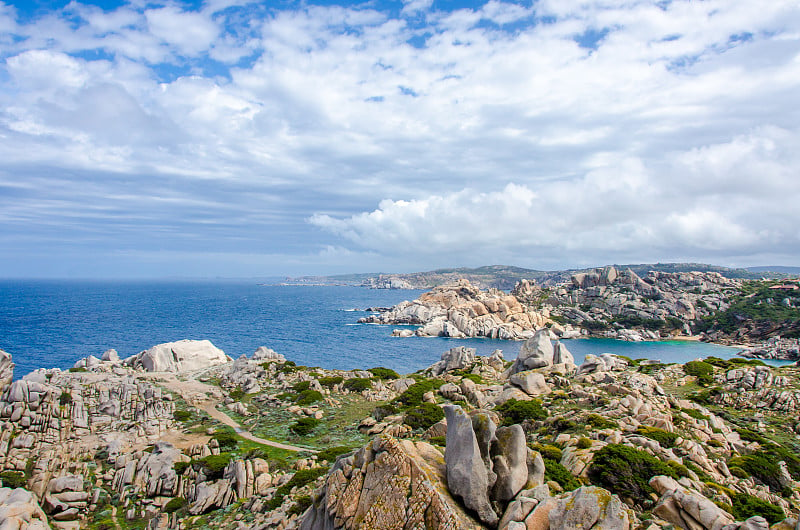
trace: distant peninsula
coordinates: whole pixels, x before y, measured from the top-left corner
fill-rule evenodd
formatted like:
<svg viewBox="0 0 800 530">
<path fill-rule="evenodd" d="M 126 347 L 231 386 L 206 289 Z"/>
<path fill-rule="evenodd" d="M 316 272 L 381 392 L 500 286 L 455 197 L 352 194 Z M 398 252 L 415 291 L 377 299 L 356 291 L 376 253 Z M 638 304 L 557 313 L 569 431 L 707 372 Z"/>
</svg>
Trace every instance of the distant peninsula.
<svg viewBox="0 0 800 530">
<path fill-rule="evenodd" d="M 548 271 L 537 270 L 507 265 L 490 265 L 474 268 L 461 267 L 439 269 L 431 271 L 408 273 L 366 273 L 325 276 L 304 276 L 287 278 L 280 283 L 290 285 L 337 285 L 360 286 L 378 289 L 428 289 L 461 279 L 466 279 L 473 285 L 481 289 L 494 288 L 511 291 L 520 279 L 533 280 L 544 286 L 552 285 L 566 281 L 574 274 L 589 272 L 597 267 Z M 746 279 L 776 279 L 800 274 L 800 267 L 772 266 L 764 266 L 745 268 L 734 268 L 698 263 L 652 263 L 648 264 L 609 264 L 619 270 L 630 270 L 640 276 L 644 276 L 650 271 L 674 273 L 681 272 L 716 272 L 727 278 Z"/>
</svg>

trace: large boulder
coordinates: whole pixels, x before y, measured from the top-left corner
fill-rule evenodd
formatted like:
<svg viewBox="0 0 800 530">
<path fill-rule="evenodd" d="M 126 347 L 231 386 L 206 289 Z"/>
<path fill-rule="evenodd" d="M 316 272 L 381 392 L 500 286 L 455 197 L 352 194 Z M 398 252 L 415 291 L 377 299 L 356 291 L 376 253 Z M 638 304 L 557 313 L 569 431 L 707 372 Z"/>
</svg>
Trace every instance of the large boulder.
<svg viewBox="0 0 800 530">
<path fill-rule="evenodd" d="M 441 359 L 430 367 L 430 371 L 433 376 L 437 376 L 455 370 L 462 370 L 470 367 L 475 361 L 475 356 L 476 350 L 473 348 L 469 348 L 461 346 L 448 350 L 441 355 Z"/>
<path fill-rule="evenodd" d="M 672 478 L 660 475 L 650 479 L 649 483 L 660 496 L 657 504 L 653 509 L 653 513 L 659 517 L 675 525 L 688 530 L 719 530 L 735 521 L 732 516 L 700 493 L 682 486 Z"/>
<path fill-rule="evenodd" d="M 492 508 L 488 496 L 489 479 L 470 417 L 464 412 L 460 406 L 448 405 L 444 407 L 447 425 L 445 457 L 447 476 L 447 484 L 450 492 L 456 497 L 461 499 L 466 507 L 476 512 L 482 521 L 491 526 L 495 526 L 499 518 Z"/>
<path fill-rule="evenodd" d="M 0 528 L 5 529 L 36 530 L 51 530 L 46 516 L 32 493 L 22 488 L 0 488 Z"/>
<path fill-rule="evenodd" d="M 13 379 L 14 364 L 12 361 L 12 356 L 8 353 L 1 349 L 0 350 L 0 395 L 6 386 L 10 385 Z"/>
<path fill-rule="evenodd" d="M 492 498 L 497 501 L 507 502 L 513 499 L 528 483 L 528 450 L 524 432 L 520 424 L 497 428 L 496 435 L 497 441 L 492 447 L 493 470 L 497 477 L 492 492 Z"/>
<path fill-rule="evenodd" d="M 550 530 L 592 529 L 597 530 L 626 530 L 630 529 L 635 518 L 631 512 L 621 501 L 617 496 L 602 488 L 594 486 L 583 486 L 560 498 L 555 506 L 548 514 Z"/>
<path fill-rule="evenodd" d="M 132 357 L 126 359 L 125 363 L 136 367 L 140 367 L 149 372 L 181 372 L 197 370 L 227 363 L 231 360 L 223 351 L 216 347 L 209 340 L 182 340 L 174 342 L 166 343 L 157 345 Z"/>
<path fill-rule="evenodd" d="M 554 361 L 554 350 L 553 345 L 550 339 L 550 334 L 548 329 L 544 328 L 537 331 L 533 337 L 524 342 L 520 349 L 518 356 L 511 368 L 510 373 L 514 374 L 518 372 L 532 369 L 552 366 Z"/>
<path fill-rule="evenodd" d="M 426 443 L 395 439 L 384 435 L 376 438 L 354 455 L 337 460 L 322 487 L 313 497 L 313 504 L 305 514 L 300 525 L 301 530 L 324 530 L 339 528 L 350 530 L 366 528 L 387 529 L 446 528 L 455 530 L 483 528 L 451 496 L 445 483 L 445 465 L 438 450 Z"/>
<path fill-rule="evenodd" d="M 252 359 L 258 361 L 276 361 L 282 363 L 286 361 L 285 357 L 271 349 L 264 346 L 260 346 L 260 347 L 256 349 L 252 356 Z"/>
</svg>

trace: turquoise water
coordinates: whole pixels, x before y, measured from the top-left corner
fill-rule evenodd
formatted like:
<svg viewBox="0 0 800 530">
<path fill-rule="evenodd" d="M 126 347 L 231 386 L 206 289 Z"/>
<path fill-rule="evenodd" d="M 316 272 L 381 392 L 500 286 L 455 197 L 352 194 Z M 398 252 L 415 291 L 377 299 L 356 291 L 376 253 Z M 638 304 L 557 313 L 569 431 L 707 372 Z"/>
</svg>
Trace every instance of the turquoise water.
<svg viewBox="0 0 800 530">
<path fill-rule="evenodd" d="M 394 326 L 359 325 L 355 322 L 366 313 L 352 310 L 393 305 L 403 300 L 416 298 L 422 291 L 371 290 L 357 287 L 262 286 L 252 282 L 89 282 L 67 281 L 0 281 L 0 347 L 14 356 L 16 378 L 40 367 L 69 368 L 77 359 L 90 355 L 100 356 L 107 348 L 116 348 L 123 358 L 160 343 L 183 339 L 208 339 L 232 357 L 251 353 L 259 346 L 268 346 L 299 364 L 329 368 L 348 369 L 385 366 L 406 374 L 426 367 L 439 359 L 442 352 L 459 345 L 477 348 L 478 355 L 487 355 L 496 349 L 502 349 L 507 359 L 515 358 L 521 343 L 488 339 L 396 338 L 390 336 Z M 629 343 L 605 339 L 567 340 L 566 344 L 579 364 L 587 353 L 612 352 L 635 358 L 650 358 L 670 362 L 682 362 L 711 355 L 727 358 L 736 354 L 737 349 L 700 343 L 674 342 Z"/>
</svg>

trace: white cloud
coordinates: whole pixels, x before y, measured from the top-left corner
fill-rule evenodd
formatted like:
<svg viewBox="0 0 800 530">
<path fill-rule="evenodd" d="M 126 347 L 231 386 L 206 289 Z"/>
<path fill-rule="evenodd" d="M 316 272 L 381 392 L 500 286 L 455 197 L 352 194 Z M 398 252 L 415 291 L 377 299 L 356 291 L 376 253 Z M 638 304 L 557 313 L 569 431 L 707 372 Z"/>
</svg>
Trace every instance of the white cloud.
<svg viewBox="0 0 800 530">
<path fill-rule="evenodd" d="M 340 234 L 348 244 L 389 255 L 402 246 L 430 259 L 440 251 L 470 253 L 470 241 L 510 257 L 538 248 L 596 257 L 644 249 L 661 257 L 684 246 L 712 256 L 775 255 L 777 245 L 797 250 L 789 224 L 795 225 L 797 146 L 800 133 L 800 7 L 792 0 L 766 2 L 617 0 L 537 2 L 533 8 L 492 0 L 474 9 L 444 10 L 425 0 L 408 2 L 399 17 L 372 7 L 315 6 L 277 9 L 235 0 L 220 0 L 195 11 L 138 2 L 107 11 L 74 2 L 67 8 L 24 23 L 3 3 L 0 11 L 0 170 L 30 174 L 55 170 L 73 176 L 75 188 L 97 171 L 134 175 L 147 190 L 164 181 L 199 203 L 218 196 L 247 205 L 242 217 L 263 215 L 244 192 L 226 193 L 232 183 L 269 197 L 284 196 L 260 227 L 271 245 L 335 246 L 330 233 Z M 314 223 L 327 229 L 325 233 L 301 221 L 316 212 Z M 66 194 L 64 200 L 80 212 L 82 203 Z M 591 32 L 605 35 L 589 48 Z M 532 25 L 531 14 L 549 21 Z"/>
<path fill-rule="evenodd" d="M 800 134 L 777 129 L 764 129 L 725 143 L 668 155 L 669 167 L 647 168 L 640 159 L 627 159 L 592 170 L 579 180 L 546 182 L 536 186 L 509 184 L 499 191 L 481 192 L 470 189 L 412 200 L 383 200 L 375 210 L 341 218 L 317 213 L 308 222 L 354 243 L 359 247 L 390 255 L 451 253 L 456 256 L 480 256 L 479 262 L 493 263 L 492 255 L 516 256 L 517 260 L 533 255 L 559 256 L 577 251 L 593 255 L 611 250 L 624 256 L 647 255 L 665 258 L 690 251 L 696 255 L 765 253 L 779 242 L 787 253 L 800 251 L 800 237 L 795 228 L 800 222 L 800 211 L 794 206 L 800 196 L 800 181 L 791 177 L 800 161 L 796 148 Z M 700 189 L 695 185 L 706 177 L 715 183 L 711 189 Z M 777 179 L 766 182 L 755 177 L 762 173 Z"/>
<path fill-rule="evenodd" d="M 157 9 L 150 9 L 144 12 L 151 33 L 178 49 L 182 55 L 195 55 L 207 50 L 216 39 L 219 33 L 219 29 L 213 21 L 199 13 L 181 11 L 173 7 L 166 7 Z"/>
</svg>

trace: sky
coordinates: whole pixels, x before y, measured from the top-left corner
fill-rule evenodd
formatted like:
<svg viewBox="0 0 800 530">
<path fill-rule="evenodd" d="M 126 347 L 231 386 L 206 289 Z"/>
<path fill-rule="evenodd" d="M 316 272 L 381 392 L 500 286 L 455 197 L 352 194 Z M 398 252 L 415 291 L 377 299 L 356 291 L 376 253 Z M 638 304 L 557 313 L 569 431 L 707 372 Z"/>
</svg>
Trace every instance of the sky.
<svg viewBox="0 0 800 530">
<path fill-rule="evenodd" d="M 618 263 L 691 261 L 733 266 L 800 264 L 800 4 L 795 0 L 535 0 L 278 1 L 210 0 L 204 2 L 0 0 L 0 278 L 96 278 L 241 277 L 368 272 L 411 272 L 443 267 L 506 264 L 548 270 Z"/>
</svg>

